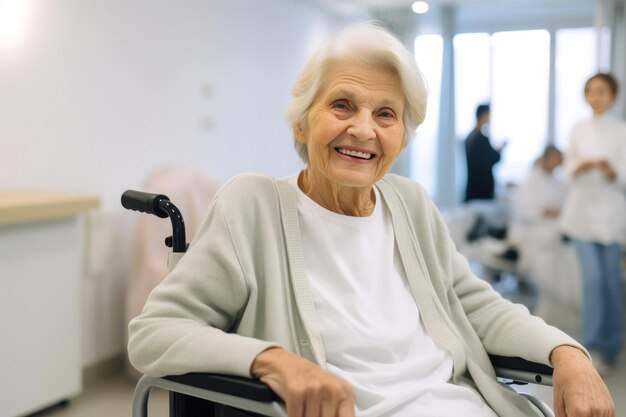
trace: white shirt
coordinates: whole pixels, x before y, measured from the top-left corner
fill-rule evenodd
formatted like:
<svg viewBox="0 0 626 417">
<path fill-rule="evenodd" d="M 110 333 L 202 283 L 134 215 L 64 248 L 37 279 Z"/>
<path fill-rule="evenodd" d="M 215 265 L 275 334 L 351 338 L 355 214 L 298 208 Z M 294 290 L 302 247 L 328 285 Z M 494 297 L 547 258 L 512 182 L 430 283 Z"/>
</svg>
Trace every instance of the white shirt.
<svg viewBox="0 0 626 417">
<path fill-rule="evenodd" d="M 515 197 L 512 215 L 509 240 L 516 245 L 524 244 L 528 239 L 533 240 L 532 244 L 545 244 L 549 245 L 560 240 L 557 217 L 548 217 L 543 214 L 546 209 L 562 210 L 567 194 L 567 185 L 550 172 L 546 172 L 540 165 L 536 165 L 527 180 L 520 185 Z"/>
<path fill-rule="evenodd" d="M 310 285 L 327 361 L 327 370 L 350 383 L 355 397 L 357 417 L 435 416 L 495 417 L 494 413 L 473 390 L 447 382 L 451 379 L 453 362 L 450 354 L 438 346 L 426 332 L 410 290 L 395 242 L 390 213 L 376 189 L 376 204 L 372 215 L 365 217 L 344 216 L 324 209 L 299 190 L 296 175 L 291 179 L 298 192 L 298 208 L 306 270 Z"/>
<path fill-rule="evenodd" d="M 573 238 L 606 244 L 623 242 L 626 237 L 626 123 L 610 115 L 606 114 L 578 124 L 573 128 L 565 161 L 566 172 L 569 176 L 571 187 L 561 216 L 560 225 L 563 232 Z M 574 176 L 573 171 L 583 160 L 607 159 L 617 173 L 617 178 L 610 182 L 599 169 L 592 169 Z"/>
</svg>

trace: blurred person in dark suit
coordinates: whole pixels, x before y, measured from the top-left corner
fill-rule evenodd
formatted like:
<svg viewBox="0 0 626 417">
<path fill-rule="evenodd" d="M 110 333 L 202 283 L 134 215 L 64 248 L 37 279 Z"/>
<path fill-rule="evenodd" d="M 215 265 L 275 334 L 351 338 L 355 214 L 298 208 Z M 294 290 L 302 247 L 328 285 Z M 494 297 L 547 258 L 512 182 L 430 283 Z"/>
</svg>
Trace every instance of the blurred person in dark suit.
<svg viewBox="0 0 626 417">
<path fill-rule="evenodd" d="M 499 149 L 495 149 L 491 144 L 489 139 L 485 133 L 486 127 L 489 123 L 490 119 L 490 108 L 489 104 L 480 104 L 476 110 L 476 125 L 474 129 L 468 136 L 465 141 L 465 145 L 467 164 L 467 186 L 464 201 L 467 202 L 473 200 L 493 200 L 495 193 L 495 182 L 492 170 L 495 164 L 499 162 L 501 157 L 501 153 L 506 143 Z"/>
</svg>

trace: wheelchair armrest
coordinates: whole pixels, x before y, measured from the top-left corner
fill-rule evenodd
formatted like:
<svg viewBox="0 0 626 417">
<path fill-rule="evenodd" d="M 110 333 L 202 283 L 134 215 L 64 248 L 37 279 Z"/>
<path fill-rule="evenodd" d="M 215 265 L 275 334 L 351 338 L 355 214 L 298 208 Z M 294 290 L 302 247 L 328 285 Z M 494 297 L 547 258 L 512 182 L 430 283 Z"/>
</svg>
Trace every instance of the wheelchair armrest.
<svg viewBox="0 0 626 417">
<path fill-rule="evenodd" d="M 189 374 L 165 376 L 164 379 L 195 387 L 257 401 L 269 402 L 282 400 L 266 385 L 257 379 L 218 374 L 200 373 L 187 373 Z M 550 383 L 553 372 L 553 368 L 543 364 L 533 362 L 517 357 L 508 357 L 497 355 L 488 355 L 499 377 L 516 380 L 521 382 Z"/>
<path fill-rule="evenodd" d="M 165 376 L 164 379 L 194 387 L 261 402 L 265 402 L 282 401 L 267 385 L 256 379 L 217 374 L 201 373 L 190 373 L 182 375 Z"/>
<path fill-rule="evenodd" d="M 508 357 L 497 355 L 489 355 L 490 359 L 498 377 L 509 379 L 525 383 L 537 383 L 547 385 L 551 385 L 552 381 L 553 368 L 543 364 L 533 362 L 517 357 Z"/>
<path fill-rule="evenodd" d="M 136 386 L 133 398 L 132 413 L 133 417 L 146 417 L 148 409 L 148 399 L 153 388 L 159 388 L 174 393 L 206 400 L 219 404 L 259 414 L 264 416 L 279 417 L 287 417 L 282 400 L 264 384 L 257 380 L 225 375 L 202 373 L 190 373 L 183 375 L 175 375 L 162 377 L 142 376 Z"/>
</svg>

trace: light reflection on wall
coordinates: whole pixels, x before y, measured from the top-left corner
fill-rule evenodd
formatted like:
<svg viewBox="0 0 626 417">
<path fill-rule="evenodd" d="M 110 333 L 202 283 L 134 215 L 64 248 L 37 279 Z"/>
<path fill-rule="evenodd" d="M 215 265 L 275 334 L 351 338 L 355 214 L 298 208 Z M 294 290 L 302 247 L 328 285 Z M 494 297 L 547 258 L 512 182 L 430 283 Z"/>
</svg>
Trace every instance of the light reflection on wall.
<svg viewBox="0 0 626 417">
<path fill-rule="evenodd" d="M 10 47 L 18 44 L 24 33 L 30 8 L 30 0 L 0 0 L 0 48 Z"/>
</svg>

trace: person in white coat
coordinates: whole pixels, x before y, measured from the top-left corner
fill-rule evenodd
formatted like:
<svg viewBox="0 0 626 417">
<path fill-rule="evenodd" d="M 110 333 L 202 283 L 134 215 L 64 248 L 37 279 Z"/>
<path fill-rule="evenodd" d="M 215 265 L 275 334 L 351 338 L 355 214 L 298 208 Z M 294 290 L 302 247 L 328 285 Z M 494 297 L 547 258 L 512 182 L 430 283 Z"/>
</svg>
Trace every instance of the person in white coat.
<svg viewBox="0 0 626 417">
<path fill-rule="evenodd" d="M 530 175 L 524 183 L 520 185 L 516 194 L 513 218 L 522 225 L 533 225 L 550 219 L 554 220 L 558 217 L 566 197 L 567 185 L 555 175 L 555 170 L 561 165 L 563 158 L 561 151 L 555 145 L 548 145 L 535 163 Z"/>
<path fill-rule="evenodd" d="M 582 341 L 594 357 L 599 371 L 606 374 L 614 366 L 623 345 L 624 331 L 623 312 L 624 294 L 621 267 L 620 269 L 621 247 L 626 235 L 626 123 L 608 113 L 618 94 L 618 83 L 611 74 L 597 73 L 586 82 L 584 90 L 585 98 L 593 112 L 592 118 L 573 126 L 566 158 L 566 171 L 571 187 L 561 218 L 561 227 L 564 233 L 571 238 L 575 246 L 582 270 L 583 282 L 582 319 Z"/>
<path fill-rule="evenodd" d="M 545 249 L 554 247 L 555 243 L 560 241 L 560 233 L 557 220 L 565 201 L 567 190 L 567 184 L 555 175 L 555 170 L 562 164 L 562 152 L 553 145 L 548 145 L 542 154 L 537 160 L 528 178 L 521 184 L 516 192 L 512 210 L 508 240 L 520 250 L 520 264 L 527 264 L 532 261 L 532 255 L 526 252 L 535 248 Z"/>
</svg>

